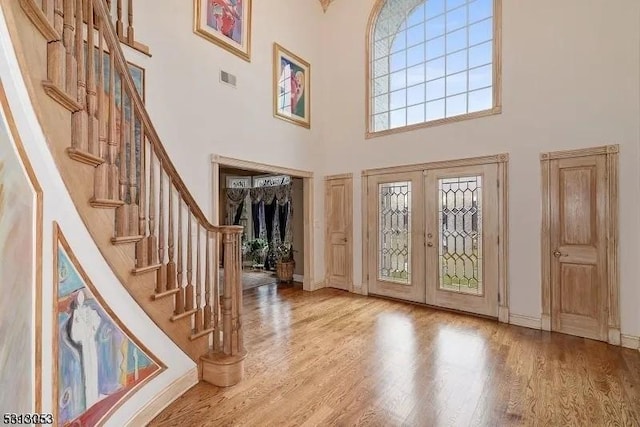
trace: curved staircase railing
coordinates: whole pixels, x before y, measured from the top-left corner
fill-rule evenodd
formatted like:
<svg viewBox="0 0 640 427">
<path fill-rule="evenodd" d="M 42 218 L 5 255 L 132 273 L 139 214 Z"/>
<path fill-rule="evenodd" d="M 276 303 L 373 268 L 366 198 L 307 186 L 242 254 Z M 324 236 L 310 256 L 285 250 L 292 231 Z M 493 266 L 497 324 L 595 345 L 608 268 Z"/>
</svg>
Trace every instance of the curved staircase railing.
<svg viewBox="0 0 640 427">
<path fill-rule="evenodd" d="M 167 314 L 173 322 L 190 316 L 192 323 L 191 341 L 212 336 L 210 352 L 202 358 L 204 378 L 208 373 L 219 378 L 212 381 L 217 385 L 230 385 L 240 380 L 245 354 L 242 326 L 241 243 L 242 226 L 216 226 L 210 223 L 181 178 L 161 142 L 136 87 L 121 47 L 122 35 L 112 21 L 111 2 L 106 0 L 20 0 L 23 9 L 48 41 L 47 81 L 43 83 L 46 92 L 72 113 L 72 140 L 67 152 L 71 158 L 95 168 L 91 206 L 100 209 L 115 209 L 115 229 L 112 244 L 135 244 L 135 265 L 132 271 L 134 275 L 156 274 L 156 285 L 152 300 L 173 298 L 174 311 Z M 225 253 L 223 271 L 219 273 L 220 245 Z"/>
</svg>

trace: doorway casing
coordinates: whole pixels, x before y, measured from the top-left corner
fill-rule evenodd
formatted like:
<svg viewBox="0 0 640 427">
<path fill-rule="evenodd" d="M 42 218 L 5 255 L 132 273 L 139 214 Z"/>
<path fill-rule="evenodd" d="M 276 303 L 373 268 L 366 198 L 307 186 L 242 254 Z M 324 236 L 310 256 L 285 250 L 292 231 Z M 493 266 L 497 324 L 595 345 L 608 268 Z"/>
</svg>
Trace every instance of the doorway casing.
<svg viewBox="0 0 640 427">
<path fill-rule="evenodd" d="M 498 295 L 499 301 L 498 320 L 503 323 L 509 323 L 508 264 L 508 166 L 509 156 L 506 152 L 501 154 L 461 159 L 457 159 L 391 167 L 372 169 L 362 171 L 362 247 L 362 284 L 361 292 L 364 296 L 369 294 L 369 259 L 371 255 L 369 249 L 368 198 L 368 176 L 420 171 L 431 169 L 439 169 L 497 163 L 498 167 L 498 179 L 500 183 L 498 215 L 499 227 L 498 258 L 499 262 L 498 271 Z"/>
<path fill-rule="evenodd" d="M 314 218 L 313 199 L 314 177 L 313 172 L 266 164 L 213 154 L 211 157 L 212 165 L 212 224 L 219 225 L 220 218 L 217 204 L 220 199 L 220 184 L 219 180 L 221 167 L 227 167 L 241 169 L 263 173 L 286 175 L 303 180 L 303 218 L 304 230 L 303 234 L 304 246 L 304 266 L 303 289 L 307 291 L 312 291 L 320 286 L 315 285 L 313 276 L 314 268 L 313 262 L 314 258 L 313 230 Z"/>
</svg>

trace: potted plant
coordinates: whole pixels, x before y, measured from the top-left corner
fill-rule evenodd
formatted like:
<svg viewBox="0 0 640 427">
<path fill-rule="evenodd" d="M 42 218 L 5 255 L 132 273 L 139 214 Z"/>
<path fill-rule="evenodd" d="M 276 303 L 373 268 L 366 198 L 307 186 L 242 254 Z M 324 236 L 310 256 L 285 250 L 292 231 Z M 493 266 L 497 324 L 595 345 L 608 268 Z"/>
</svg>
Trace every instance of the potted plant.
<svg viewBox="0 0 640 427">
<path fill-rule="evenodd" d="M 278 281 L 290 283 L 293 281 L 293 276 L 295 264 L 293 257 L 293 251 L 291 243 L 282 242 L 275 248 L 276 262 L 276 272 Z"/>
<path fill-rule="evenodd" d="M 267 254 L 268 248 L 268 243 L 265 239 L 258 238 L 246 241 L 243 247 L 243 251 L 253 262 L 252 267 L 256 268 L 260 268 L 264 267 L 265 259 Z"/>
</svg>

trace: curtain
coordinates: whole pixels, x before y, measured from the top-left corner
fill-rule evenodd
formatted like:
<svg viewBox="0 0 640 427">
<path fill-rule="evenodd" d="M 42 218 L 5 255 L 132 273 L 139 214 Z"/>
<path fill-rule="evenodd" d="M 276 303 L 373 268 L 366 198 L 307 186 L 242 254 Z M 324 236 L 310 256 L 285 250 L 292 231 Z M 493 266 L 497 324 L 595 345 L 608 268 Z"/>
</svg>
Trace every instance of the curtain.
<svg viewBox="0 0 640 427">
<path fill-rule="evenodd" d="M 242 212 L 244 208 L 244 202 L 248 193 L 248 189 L 238 189 L 226 188 L 226 225 L 239 225 Z"/>
<path fill-rule="evenodd" d="M 248 191 L 252 202 L 252 214 L 254 230 L 254 235 L 268 241 L 269 245 L 269 250 L 266 263 L 265 268 L 275 267 L 275 249 L 281 242 L 292 243 L 292 218 L 293 212 L 291 200 L 292 200 L 292 188 L 290 184 L 280 186 L 253 188 Z"/>
</svg>

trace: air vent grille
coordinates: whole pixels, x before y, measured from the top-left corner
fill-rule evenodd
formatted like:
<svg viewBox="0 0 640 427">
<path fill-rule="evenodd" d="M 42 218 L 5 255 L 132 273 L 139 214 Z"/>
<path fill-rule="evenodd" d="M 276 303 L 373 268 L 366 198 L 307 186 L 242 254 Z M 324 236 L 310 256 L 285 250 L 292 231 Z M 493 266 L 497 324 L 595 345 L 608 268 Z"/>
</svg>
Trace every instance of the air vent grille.
<svg viewBox="0 0 640 427">
<path fill-rule="evenodd" d="M 225 71 L 221 70 L 220 73 L 220 81 L 231 86 L 236 87 L 236 76 Z"/>
</svg>

